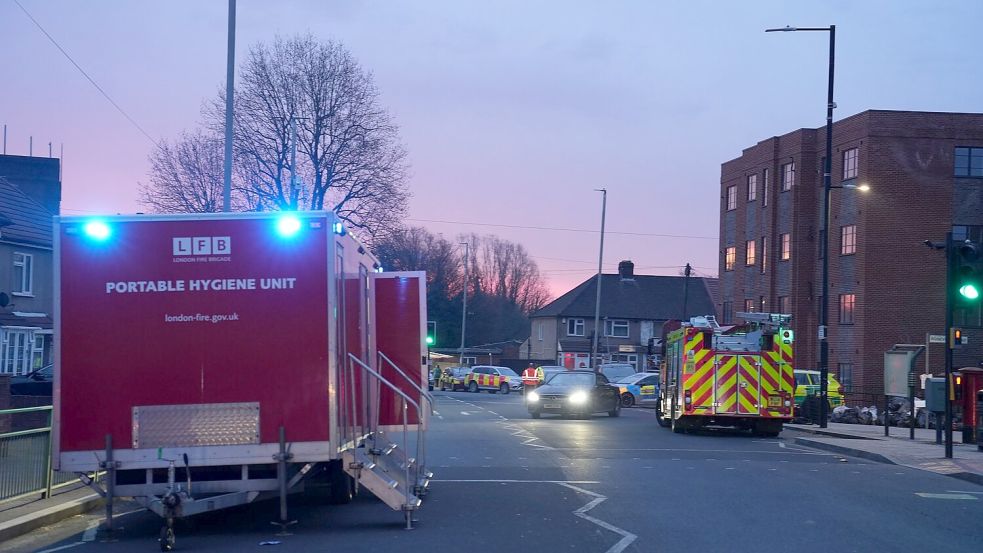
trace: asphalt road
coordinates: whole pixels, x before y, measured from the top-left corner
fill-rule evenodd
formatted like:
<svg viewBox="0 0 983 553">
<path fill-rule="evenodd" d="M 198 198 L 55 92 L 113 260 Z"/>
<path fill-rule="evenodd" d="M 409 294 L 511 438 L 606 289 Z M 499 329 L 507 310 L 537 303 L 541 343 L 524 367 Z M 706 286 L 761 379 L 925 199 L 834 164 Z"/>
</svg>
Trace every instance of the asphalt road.
<svg viewBox="0 0 983 553">
<path fill-rule="evenodd" d="M 760 439 L 736 432 L 712 431 L 679 436 L 657 426 L 651 410 L 626 408 L 620 418 L 597 416 L 591 420 L 529 419 L 520 396 L 437 392 L 439 415 L 434 420 L 428 457 L 436 477 L 412 531 L 403 530 L 403 518 L 364 491 L 350 506 L 327 506 L 317 497 L 291 497 L 292 536 L 276 536 L 270 521 L 276 518 L 276 502 L 267 502 L 195 518 L 178 526 L 177 551 L 415 551 L 441 553 L 556 551 L 598 552 L 721 551 L 736 553 L 769 550 L 803 552 L 944 551 L 983 551 L 983 487 L 931 473 L 832 455 L 794 445 L 782 439 Z M 91 532 L 99 514 L 81 516 L 1 545 L 3 551 L 155 551 L 160 519 L 140 510 L 118 517 L 115 541 L 104 541 Z M 259 545 L 268 540 L 279 540 L 279 545 Z"/>
</svg>

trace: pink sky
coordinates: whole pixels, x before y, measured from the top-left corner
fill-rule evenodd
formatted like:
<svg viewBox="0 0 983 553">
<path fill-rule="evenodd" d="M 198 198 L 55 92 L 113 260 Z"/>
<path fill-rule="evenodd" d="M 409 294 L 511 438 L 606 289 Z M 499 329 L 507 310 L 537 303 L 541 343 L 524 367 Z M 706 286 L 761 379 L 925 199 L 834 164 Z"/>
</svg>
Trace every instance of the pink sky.
<svg viewBox="0 0 983 553">
<path fill-rule="evenodd" d="M 494 233 L 526 245 L 558 295 L 596 272 L 598 234 L 429 222 L 423 220 L 597 230 L 600 217 L 600 187 L 608 188 L 608 231 L 693 236 L 680 238 L 608 233 L 605 246 L 605 270 L 613 273 L 620 259 L 633 259 L 640 274 L 675 274 L 688 261 L 703 275 L 716 274 L 720 165 L 756 141 L 800 127 L 824 123 L 826 45 L 825 34 L 764 34 L 766 27 L 838 25 L 837 119 L 869 108 L 978 111 L 981 61 L 977 25 L 983 18 L 983 4 L 969 0 L 934 3 L 907 1 L 795 3 L 768 1 L 750 3 L 629 1 L 610 3 L 567 1 L 315 1 L 281 3 L 239 0 L 237 58 L 243 59 L 249 45 L 282 34 L 309 33 L 342 41 L 375 77 L 384 101 L 398 121 L 412 167 L 410 221 L 452 238 L 460 232 Z M 153 137 L 172 138 L 198 124 L 200 107 L 224 82 L 226 49 L 226 2 L 182 1 L 159 3 L 112 1 L 90 2 L 19 0 L 62 46 Z M 28 154 L 28 137 L 34 135 L 35 155 L 47 155 L 47 143 L 64 144 L 63 207 L 70 214 L 138 211 L 135 183 L 145 180 L 151 143 L 100 95 L 11 1 L 0 4 L 0 37 L 4 50 L 0 92 L 0 122 L 8 125 L 8 154 Z"/>
</svg>

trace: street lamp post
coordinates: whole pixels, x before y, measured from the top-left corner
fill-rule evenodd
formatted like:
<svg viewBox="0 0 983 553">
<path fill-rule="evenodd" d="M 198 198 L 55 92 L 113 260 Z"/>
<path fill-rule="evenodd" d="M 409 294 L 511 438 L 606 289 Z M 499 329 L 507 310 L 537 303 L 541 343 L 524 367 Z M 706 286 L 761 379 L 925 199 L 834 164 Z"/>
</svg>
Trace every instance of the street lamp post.
<svg viewBox="0 0 983 553">
<path fill-rule="evenodd" d="M 828 86 L 826 128 L 826 151 L 823 176 L 824 194 L 820 250 L 822 254 L 822 296 L 818 334 L 820 349 L 819 369 L 820 373 L 820 428 L 827 428 L 828 404 L 828 339 L 827 335 L 828 321 L 828 253 L 831 178 L 833 111 L 836 106 L 833 99 L 834 85 L 835 37 L 835 24 L 828 27 L 810 28 L 789 27 L 774 29 L 767 29 L 766 32 L 784 32 L 807 31 L 829 32 Z"/>
<path fill-rule="evenodd" d="M 460 243 L 465 247 L 464 264 L 464 282 L 463 291 L 462 314 L 461 339 L 459 361 L 460 366 L 465 365 L 463 361 L 465 349 L 466 323 L 467 311 L 467 300 L 469 280 L 469 242 Z"/>
<path fill-rule="evenodd" d="M 599 256 L 596 290 L 596 296 L 594 326 L 591 357 L 592 368 L 597 371 L 600 364 L 598 361 L 598 345 L 600 317 L 601 286 L 602 278 L 602 270 L 604 239 L 604 234 L 606 207 L 606 189 L 594 189 L 602 193 L 602 211 Z"/>
</svg>

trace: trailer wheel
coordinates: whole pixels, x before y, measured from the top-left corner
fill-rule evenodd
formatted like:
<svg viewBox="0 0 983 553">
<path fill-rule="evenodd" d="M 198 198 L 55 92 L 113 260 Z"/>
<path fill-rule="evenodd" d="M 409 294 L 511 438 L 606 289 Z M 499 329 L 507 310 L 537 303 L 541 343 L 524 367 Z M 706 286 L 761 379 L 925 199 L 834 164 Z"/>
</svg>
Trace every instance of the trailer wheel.
<svg viewBox="0 0 983 553">
<path fill-rule="evenodd" d="M 159 543 L 160 551 L 167 552 L 172 550 L 176 541 L 174 532 L 172 528 L 166 525 L 160 529 Z"/>
<path fill-rule="evenodd" d="M 340 462 L 331 464 L 327 470 L 329 471 L 329 503 L 335 505 L 347 504 L 351 502 L 354 496 L 354 479 L 344 471 Z"/>
<path fill-rule="evenodd" d="M 499 391 L 503 394 L 508 394 L 510 393 L 510 389 L 508 384 L 504 383 L 502 383 L 499 388 Z"/>
<path fill-rule="evenodd" d="M 477 384 L 475 384 L 477 383 L 473 381 L 469 383 L 468 387 L 468 391 L 472 393 L 479 393 L 479 389 Z"/>
</svg>

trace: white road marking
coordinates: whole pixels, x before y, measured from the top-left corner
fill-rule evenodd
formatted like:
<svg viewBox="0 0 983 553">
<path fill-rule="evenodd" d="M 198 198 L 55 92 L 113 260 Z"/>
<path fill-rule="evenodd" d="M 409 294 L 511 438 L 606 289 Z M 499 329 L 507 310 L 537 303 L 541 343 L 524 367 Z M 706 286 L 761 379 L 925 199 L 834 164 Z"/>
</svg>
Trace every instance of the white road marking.
<svg viewBox="0 0 983 553">
<path fill-rule="evenodd" d="M 599 484 L 599 481 L 581 480 L 534 480 L 512 479 L 435 479 L 431 482 L 454 483 L 533 483 L 556 484 Z"/>
<path fill-rule="evenodd" d="M 597 493 L 566 483 L 560 483 L 560 485 L 595 498 L 580 508 L 574 511 L 575 515 L 583 519 L 593 523 L 605 529 L 622 536 L 623 538 L 606 551 L 606 553 L 619 553 L 629 546 L 631 543 L 637 539 L 636 535 L 590 515 L 586 513 L 607 499 L 607 497 Z"/>
<path fill-rule="evenodd" d="M 69 544 L 53 548 L 38 551 L 37 553 L 51 553 L 68 549 L 76 547 L 81 545 L 85 545 L 86 542 L 79 541 Z"/>
<path fill-rule="evenodd" d="M 979 491 L 966 491 L 948 490 L 948 492 L 953 493 L 972 494 L 983 495 L 983 492 Z"/>
<path fill-rule="evenodd" d="M 470 413 L 466 411 L 461 411 L 460 413 L 463 415 L 470 415 Z"/>
<path fill-rule="evenodd" d="M 930 493 L 916 492 L 915 495 L 925 498 L 935 499 L 958 500 L 977 500 L 978 498 L 973 495 L 961 493 Z"/>
<path fill-rule="evenodd" d="M 799 452 L 795 451 L 741 450 L 711 449 L 667 448 L 602 448 L 580 447 L 559 447 L 554 449 L 562 451 L 567 450 L 591 451 L 646 452 L 658 451 L 675 452 L 716 453 L 735 453 L 756 454 L 779 455 L 795 455 L 826 456 L 831 457 L 837 455 L 826 453 L 819 453 L 808 451 Z"/>
</svg>

